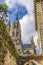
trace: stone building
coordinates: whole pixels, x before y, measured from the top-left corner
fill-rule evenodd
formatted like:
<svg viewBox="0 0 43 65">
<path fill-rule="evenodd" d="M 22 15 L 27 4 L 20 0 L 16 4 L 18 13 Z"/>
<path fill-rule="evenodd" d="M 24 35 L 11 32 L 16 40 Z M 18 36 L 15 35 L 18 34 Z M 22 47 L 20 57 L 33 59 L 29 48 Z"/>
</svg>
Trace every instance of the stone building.
<svg viewBox="0 0 43 65">
<path fill-rule="evenodd" d="M 37 32 L 38 30 L 38 41 L 40 50 L 40 54 L 42 54 L 43 56 L 43 51 L 42 53 L 43 49 L 43 0 L 35 0 L 34 4 L 35 8 L 34 6 L 35 10 L 35 27 Z"/>
<path fill-rule="evenodd" d="M 8 32 L 12 38 L 13 41 L 17 50 L 18 51 L 20 51 L 18 52 L 22 54 L 23 53 L 22 46 L 21 33 L 21 28 L 18 18 L 18 14 L 16 18 L 16 19 L 13 23 L 11 27 L 10 25 L 10 21 L 8 22 L 7 27 Z"/>
<path fill-rule="evenodd" d="M 35 15 L 35 26 L 36 30 L 38 33 L 38 43 L 40 51 L 40 53 L 43 57 L 43 0 L 35 0 L 34 3 Z M 43 59 L 42 61 L 42 65 L 43 65 Z"/>
</svg>

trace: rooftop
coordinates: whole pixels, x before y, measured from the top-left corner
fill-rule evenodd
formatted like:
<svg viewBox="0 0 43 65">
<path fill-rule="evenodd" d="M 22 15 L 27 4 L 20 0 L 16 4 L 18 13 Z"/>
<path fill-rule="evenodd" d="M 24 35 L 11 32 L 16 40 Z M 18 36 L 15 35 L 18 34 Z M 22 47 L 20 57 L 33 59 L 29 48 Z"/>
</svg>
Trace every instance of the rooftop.
<svg viewBox="0 0 43 65">
<path fill-rule="evenodd" d="M 31 48 L 31 44 L 23 44 L 23 48 Z"/>
</svg>

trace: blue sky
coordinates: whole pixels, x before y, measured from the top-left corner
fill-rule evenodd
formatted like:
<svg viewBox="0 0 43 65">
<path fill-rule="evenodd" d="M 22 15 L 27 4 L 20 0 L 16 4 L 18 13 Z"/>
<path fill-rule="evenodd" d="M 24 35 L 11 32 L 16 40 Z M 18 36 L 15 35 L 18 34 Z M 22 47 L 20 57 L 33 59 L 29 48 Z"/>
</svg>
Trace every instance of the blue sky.
<svg viewBox="0 0 43 65">
<path fill-rule="evenodd" d="M 0 3 L 4 3 L 4 0 L 0 0 Z"/>
</svg>

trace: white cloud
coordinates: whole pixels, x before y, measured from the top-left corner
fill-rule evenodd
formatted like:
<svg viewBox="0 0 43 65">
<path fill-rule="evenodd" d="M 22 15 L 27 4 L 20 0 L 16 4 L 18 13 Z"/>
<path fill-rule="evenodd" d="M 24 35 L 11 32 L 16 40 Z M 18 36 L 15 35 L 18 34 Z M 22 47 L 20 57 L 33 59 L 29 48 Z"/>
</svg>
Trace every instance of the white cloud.
<svg viewBox="0 0 43 65">
<path fill-rule="evenodd" d="M 34 4 L 33 0 L 18 0 L 18 3 L 26 7 L 27 10 L 29 14 L 31 14 L 34 8 L 33 5 L 34 5 L 33 2 Z"/>
<path fill-rule="evenodd" d="M 22 35 L 23 44 L 25 39 L 26 43 L 29 43 L 30 38 L 33 34 L 35 42 L 36 43 L 37 34 L 35 30 L 35 26 L 34 19 L 33 13 L 31 16 L 27 15 L 26 15 L 20 20 L 21 28 L 22 32 L 21 30 L 22 34 Z"/>
<path fill-rule="evenodd" d="M 15 5 L 17 1 L 18 0 L 5 0 L 5 2 L 10 9 L 17 6 L 15 6 Z"/>
</svg>

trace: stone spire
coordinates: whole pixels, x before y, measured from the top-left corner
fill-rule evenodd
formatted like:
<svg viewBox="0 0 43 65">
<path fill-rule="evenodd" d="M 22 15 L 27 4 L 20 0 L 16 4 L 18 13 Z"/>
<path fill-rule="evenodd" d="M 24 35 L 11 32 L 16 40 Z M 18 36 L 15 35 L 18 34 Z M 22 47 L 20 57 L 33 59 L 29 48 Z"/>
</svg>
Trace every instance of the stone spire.
<svg viewBox="0 0 43 65">
<path fill-rule="evenodd" d="M 17 21 L 18 19 L 18 14 L 17 12 L 16 19 Z"/>
<path fill-rule="evenodd" d="M 20 25 L 18 15 L 18 14 L 17 12 L 16 18 L 17 24 L 17 29 Z"/>
<path fill-rule="evenodd" d="M 16 15 L 16 18 L 13 24 L 13 25 L 15 29 L 16 26 L 17 30 L 20 25 L 18 17 L 18 12 Z"/>
<path fill-rule="evenodd" d="M 14 42 L 16 48 L 19 53 L 22 53 L 22 46 L 21 33 L 21 28 L 18 17 L 18 13 L 17 12 L 16 19 L 13 23 L 12 28 L 12 38 Z"/>
</svg>

